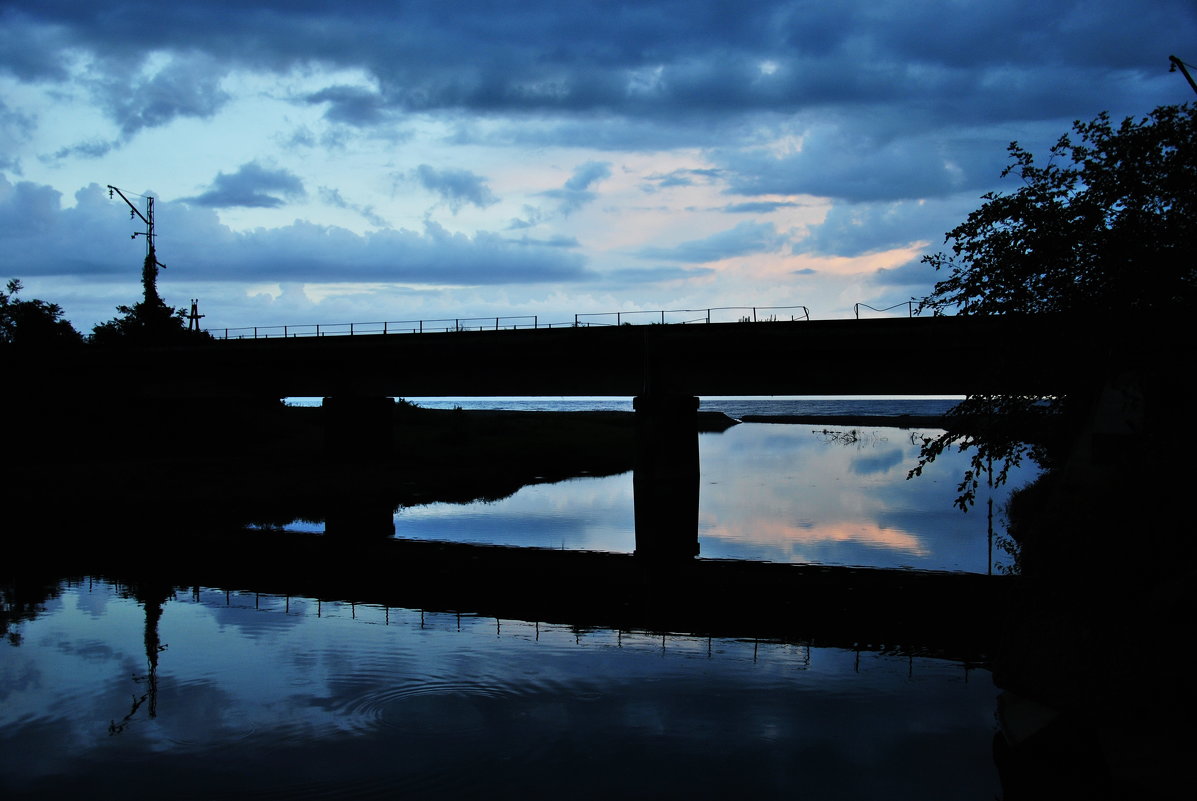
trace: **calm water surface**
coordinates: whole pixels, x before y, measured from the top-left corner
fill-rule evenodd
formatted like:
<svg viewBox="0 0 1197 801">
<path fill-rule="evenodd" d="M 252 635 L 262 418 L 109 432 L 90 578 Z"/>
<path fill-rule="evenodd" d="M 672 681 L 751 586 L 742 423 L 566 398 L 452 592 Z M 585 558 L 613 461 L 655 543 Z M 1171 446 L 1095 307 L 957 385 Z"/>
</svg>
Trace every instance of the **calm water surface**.
<svg viewBox="0 0 1197 801">
<path fill-rule="evenodd" d="M 938 430 L 820 424 L 743 423 L 721 433 L 700 434 L 699 548 L 701 557 L 979 572 L 1002 571 L 1010 561 L 998 545 L 1004 533 L 1003 506 L 1011 490 L 1035 477 L 1037 470 L 1029 464 L 1011 471 L 1007 485 L 992 490 L 982 485 L 976 506 L 966 514 L 953 507 L 959 476 L 967 466 L 966 455 L 945 453 L 918 478 L 907 480 L 908 471 L 917 464 L 921 437 L 938 435 Z M 635 550 L 632 473 L 615 476 L 587 478 L 526 487 L 506 499 L 490 503 L 426 505 L 401 509 L 395 516 L 395 536 L 403 538 L 630 553 Z M 939 414 L 954 401 L 917 399 L 809 400 L 704 400 L 704 407 L 733 414 Z M 420 401 L 425 405 L 463 405 L 478 408 L 564 409 L 600 406 L 622 408 L 623 400 Z M 322 524 L 295 522 L 294 528 L 322 531 Z"/>
<path fill-rule="evenodd" d="M 418 798 L 993 798 L 999 783 L 990 757 L 995 691 L 988 674 L 942 661 L 772 643 L 597 630 L 195 588 L 137 597 L 100 581 L 65 582 L 36 618 L 13 625 L 0 653 L 0 795 L 12 798 Z"/>
<path fill-rule="evenodd" d="M 254 587 L 119 587 L 85 578 L 54 583 L 33 615 L 17 615 L 12 587 L 0 587 L 0 798 L 206 798 L 647 798 L 988 799 L 1001 793 L 991 754 L 996 692 L 988 672 L 942 660 L 787 643 L 702 638 L 676 633 L 601 630 L 247 592 Z M 905 481 L 921 433 L 894 429 L 744 423 L 721 434 L 701 435 L 700 549 L 701 557 L 986 571 L 989 561 L 985 504 L 965 516 L 951 507 L 960 460 L 946 459 L 915 481 Z M 499 503 L 405 507 L 395 515 L 397 537 L 632 552 L 635 548 L 631 473 L 527 487 Z M 891 414 L 884 405 L 860 413 Z"/>
</svg>

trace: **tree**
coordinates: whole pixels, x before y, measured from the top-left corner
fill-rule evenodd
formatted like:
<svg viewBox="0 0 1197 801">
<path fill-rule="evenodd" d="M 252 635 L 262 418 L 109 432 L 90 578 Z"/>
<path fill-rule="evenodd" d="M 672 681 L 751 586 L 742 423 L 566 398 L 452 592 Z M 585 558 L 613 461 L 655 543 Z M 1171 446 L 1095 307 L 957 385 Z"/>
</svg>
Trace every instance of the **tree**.
<svg viewBox="0 0 1197 801">
<path fill-rule="evenodd" d="M 0 343 L 8 345 L 66 345 L 82 343 L 82 337 L 63 316 L 63 310 L 59 305 L 38 299 L 26 300 L 16 299 L 22 288 L 20 280 L 12 279 L 6 283 L 7 292 L 0 292 Z"/>
<path fill-rule="evenodd" d="M 117 306 L 120 316 L 96 325 L 93 329 L 90 339 L 93 344 L 108 345 L 151 345 L 178 344 L 211 340 L 210 336 L 203 332 L 188 329 L 185 309 L 169 307 L 160 297 L 156 288 L 156 275 L 159 264 L 151 247 L 146 257 L 143 268 L 144 299 L 133 306 Z"/>
<path fill-rule="evenodd" d="M 1008 314 L 1164 315 L 1181 312 L 1197 295 L 1197 105 L 1161 106 L 1141 120 L 1125 119 L 1116 129 L 1104 112 L 1091 122 L 1074 122 L 1072 136 L 1064 135 L 1051 147 L 1046 162 L 1039 162 L 1015 141 L 1009 146 L 1010 160 L 1001 177 L 1018 176 L 1023 185 L 1011 194 L 992 192 L 983 196 L 984 204 L 944 237 L 952 249 L 923 257 L 923 262 L 949 273 L 920 304 L 919 310 L 967 315 Z M 1010 469 L 1028 454 L 1043 462 L 1051 457 L 1047 451 L 1024 444 L 1019 428 L 1073 413 L 1084 399 L 1065 396 L 970 396 L 952 411 L 948 433 L 925 441 L 915 475 L 947 448 L 973 449 L 971 466 L 960 485 L 957 506 L 969 508 L 983 475 L 1000 484 Z"/>
<path fill-rule="evenodd" d="M 923 258 L 937 270 L 948 268 L 949 277 L 937 283 L 920 308 L 969 314 L 1155 311 L 1193 301 L 1197 284 L 1197 263 L 1191 254 L 1197 231 L 1197 105 L 1159 107 L 1139 122 L 1128 118 L 1115 130 L 1104 112 L 1090 123 L 1074 122 L 1076 141 L 1065 134 L 1052 146 L 1047 162 L 1041 165 L 1015 141 L 1008 147 L 1012 161 L 1001 176 L 1017 175 L 1024 185 L 1012 194 L 987 193 L 984 204 L 944 238 L 953 243 L 951 255 L 940 252 Z"/>
<path fill-rule="evenodd" d="M 154 301 L 142 301 L 132 306 L 123 305 L 116 307 L 119 316 L 94 326 L 90 339 L 91 343 L 101 345 L 159 345 L 182 344 L 211 340 L 207 333 L 188 329 L 185 309 L 173 309 L 157 297 Z"/>
</svg>

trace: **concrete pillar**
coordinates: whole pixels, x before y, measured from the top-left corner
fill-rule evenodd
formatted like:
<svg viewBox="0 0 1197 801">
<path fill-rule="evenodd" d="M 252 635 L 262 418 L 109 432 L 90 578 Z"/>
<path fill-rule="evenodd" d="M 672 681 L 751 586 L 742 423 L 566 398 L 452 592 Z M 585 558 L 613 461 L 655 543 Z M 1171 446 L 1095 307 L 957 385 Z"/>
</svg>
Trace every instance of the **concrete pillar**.
<svg viewBox="0 0 1197 801">
<path fill-rule="evenodd" d="M 664 393 L 640 395 L 633 400 L 637 423 L 637 450 L 633 478 L 637 555 L 657 560 L 694 558 L 699 552 L 698 533 L 699 466 L 697 423 L 698 397 Z"/>
<path fill-rule="evenodd" d="M 348 459 L 377 459 L 390 455 L 394 445 L 393 428 L 394 401 L 391 397 L 338 395 L 323 398 L 322 405 L 326 455 Z"/>
<path fill-rule="evenodd" d="M 325 512 L 325 534 L 332 537 L 371 540 L 392 538 L 395 533 L 394 517 L 395 509 L 393 503 L 386 498 L 362 493 L 333 499 Z"/>
</svg>

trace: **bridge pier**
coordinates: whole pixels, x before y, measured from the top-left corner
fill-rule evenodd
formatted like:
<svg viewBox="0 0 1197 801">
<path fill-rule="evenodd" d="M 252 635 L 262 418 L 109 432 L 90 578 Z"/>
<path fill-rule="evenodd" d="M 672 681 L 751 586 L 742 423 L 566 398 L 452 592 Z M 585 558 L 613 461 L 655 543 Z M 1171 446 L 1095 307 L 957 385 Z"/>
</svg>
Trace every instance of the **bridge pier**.
<svg viewBox="0 0 1197 801">
<path fill-rule="evenodd" d="M 325 453 L 330 456 L 348 459 L 373 459 L 389 454 L 394 445 L 393 426 L 394 400 L 387 396 L 337 395 L 323 398 L 322 405 L 323 422 L 325 433 Z"/>
<path fill-rule="evenodd" d="M 697 424 L 698 397 L 681 394 L 651 393 L 634 397 L 637 431 L 637 449 L 633 476 L 636 555 L 656 560 L 689 559 L 698 555 L 699 462 Z"/>
<path fill-rule="evenodd" d="M 325 513 L 325 534 L 330 537 L 385 540 L 394 536 L 395 532 L 394 518 L 395 508 L 386 498 L 366 493 L 331 499 Z"/>
</svg>

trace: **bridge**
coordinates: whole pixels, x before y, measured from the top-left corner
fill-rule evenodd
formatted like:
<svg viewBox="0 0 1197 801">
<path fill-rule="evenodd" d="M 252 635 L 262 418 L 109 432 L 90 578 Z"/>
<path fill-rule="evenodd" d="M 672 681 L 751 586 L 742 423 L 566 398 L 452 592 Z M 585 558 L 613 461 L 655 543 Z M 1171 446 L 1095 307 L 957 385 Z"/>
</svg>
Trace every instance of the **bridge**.
<svg viewBox="0 0 1197 801">
<path fill-rule="evenodd" d="M 1023 317 L 929 317 L 896 319 L 718 323 L 686 325 L 631 325 L 227 340 L 200 347 L 128 350 L 89 348 L 48 359 L 18 356 L 14 368 L 27 373 L 45 393 L 77 391 L 80 386 L 125 397 L 188 398 L 318 396 L 635 396 L 644 394 L 755 395 L 1058 393 L 1103 371 L 1115 350 L 1134 358 L 1154 352 L 1181 329 L 1176 321 Z"/>
<path fill-rule="evenodd" d="M 185 348 L 81 349 L 54 354 L 14 352 L 5 364 L 30 407 L 90 393 L 153 406 L 188 400 L 194 409 L 219 400 L 323 395 L 333 439 L 364 449 L 385 448 L 391 397 L 521 395 L 635 396 L 639 434 L 634 473 L 637 548 L 635 556 L 525 554 L 517 558 L 490 550 L 453 551 L 448 545 L 390 543 L 377 559 L 361 559 L 360 544 L 342 553 L 294 541 L 288 544 L 299 574 L 315 584 L 299 591 L 326 597 L 352 586 L 377 589 L 377 600 L 424 608 L 434 602 L 501 616 L 541 615 L 528 594 L 571 598 L 570 620 L 619 623 L 620 609 L 632 624 L 682 628 L 687 610 L 697 610 L 714 630 L 723 613 L 710 599 L 753 599 L 782 611 L 783 619 L 804 619 L 809 631 L 828 631 L 849 621 L 862 640 L 895 638 L 925 645 L 962 620 L 941 613 L 950 596 L 994 610 L 985 577 L 912 576 L 904 571 L 842 571 L 769 565 L 749 567 L 696 560 L 699 474 L 695 413 L 698 395 L 963 394 L 972 393 L 1055 394 L 1101 385 L 1127 366 L 1167 369 L 1177 346 L 1187 348 L 1193 337 L 1177 320 L 988 317 L 605 326 L 232 340 Z M 285 584 L 247 542 L 236 541 L 221 552 L 199 584 L 238 584 L 225 573 L 253 566 Z M 479 596 L 470 588 L 522 584 L 521 593 Z M 940 634 L 899 634 L 910 621 L 925 621 Z M 887 620 L 897 627 L 869 633 L 869 625 Z M 395 596 L 400 584 L 420 596 Z M 374 591 L 342 597 L 375 598 Z"/>
</svg>

